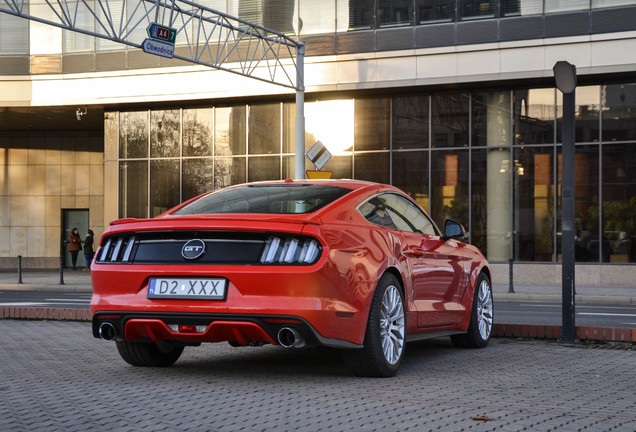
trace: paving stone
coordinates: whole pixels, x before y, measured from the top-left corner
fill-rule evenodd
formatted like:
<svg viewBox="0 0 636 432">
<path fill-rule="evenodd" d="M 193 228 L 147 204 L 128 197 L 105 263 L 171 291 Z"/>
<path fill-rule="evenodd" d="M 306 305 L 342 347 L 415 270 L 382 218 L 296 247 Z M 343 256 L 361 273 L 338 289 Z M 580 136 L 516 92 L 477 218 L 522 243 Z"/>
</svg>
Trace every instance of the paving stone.
<svg viewBox="0 0 636 432">
<path fill-rule="evenodd" d="M 634 398 L 636 355 L 632 349 L 598 349 L 544 342 L 496 339 L 484 350 L 456 349 L 445 339 L 408 344 L 406 357 L 399 374 L 391 379 L 354 378 L 343 366 L 339 351 L 325 349 L 285 350 L 279 347 L 233 348 L 223 343 L 186 348 L 181 359 L 172 368 L 137 368 L 129 366 L 118 356 L 114 343 L 93 339 L 88 322 L 0 320 L 0 431 L 74 431 L 97 430 L 124 431 L 308 431 L 563 431 L 617 431 L 636 430 Z"/>
</svg>

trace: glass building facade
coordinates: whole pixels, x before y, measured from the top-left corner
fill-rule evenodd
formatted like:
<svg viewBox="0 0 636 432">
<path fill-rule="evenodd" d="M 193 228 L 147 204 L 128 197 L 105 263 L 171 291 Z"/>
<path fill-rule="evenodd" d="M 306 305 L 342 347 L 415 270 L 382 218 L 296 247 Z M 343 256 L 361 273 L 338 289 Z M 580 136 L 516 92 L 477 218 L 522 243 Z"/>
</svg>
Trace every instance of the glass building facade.
<svg viewBox="0 0 636 432">
<path fill-rule="evenodd" d="M 321 140 L 335 156 L 322 169 L 333 171 L 334 178 L 353 178 L 393 184 L 407 192 L 440 224 L 448 217 L 464 222 L 472 243 L 480 247 L 491 261 L 559 262 L 560 258 L 561 94 L 552 87 L 485 91 L 425 93 L 405 96 L 341 99 L 306 103 L 306 148 Z M 121 217 L 152 217 L 185 200 L 210 190 L 244 182 L 291 178 L 294 172 L 293 144 L 295 104 L 280 102 L 227 106 L 119 112 L 119 200 Z M 636 84 L 578 86 L 576 93 L 576 258 L 578 262 L 636 262 L 636 179 L 628 174 L 636 171 L 636 157 L 631 151 L 636 141 Z"/>
</svg>

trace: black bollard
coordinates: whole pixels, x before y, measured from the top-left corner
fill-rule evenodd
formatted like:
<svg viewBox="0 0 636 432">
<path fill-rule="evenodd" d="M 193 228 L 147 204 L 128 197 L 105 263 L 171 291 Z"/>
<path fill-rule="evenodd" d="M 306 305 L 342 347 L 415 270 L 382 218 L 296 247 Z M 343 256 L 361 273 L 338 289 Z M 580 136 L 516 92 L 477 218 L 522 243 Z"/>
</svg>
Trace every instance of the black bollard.
<svg viewBox="0 0 636 432">
<path fill-rule="evenodd" d="M 63 273 L 64 269 L 64 257 L 62 256 L 60 256 L 60 280 L 59 284 L 62 285 L 64 285 Z"/>
<path fill-rule="evenodd" d="M 22 256 L 20 255 L 18 255 L 18 284 L 23 284 L 22 277 Z"/>
</svg>

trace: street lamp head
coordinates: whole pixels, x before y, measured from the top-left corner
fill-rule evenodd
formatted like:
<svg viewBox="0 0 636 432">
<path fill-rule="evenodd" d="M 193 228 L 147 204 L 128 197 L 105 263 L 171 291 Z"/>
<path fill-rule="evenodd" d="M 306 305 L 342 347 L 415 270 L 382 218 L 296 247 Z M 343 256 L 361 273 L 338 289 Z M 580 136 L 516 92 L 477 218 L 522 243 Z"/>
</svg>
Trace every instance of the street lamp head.
<svg viewBox="0 0 636 432">
<path fill-rule="evenodd" d="M 575 89 L 577 84 L 576 67 L 568 62 L 566 61 L 559 61 L 555 63 L 553 68 L 554 76 L 555 76 L 556 86 L 561 92 L 565 94 L 569 94 L 573 93 Z"/>
</svg>

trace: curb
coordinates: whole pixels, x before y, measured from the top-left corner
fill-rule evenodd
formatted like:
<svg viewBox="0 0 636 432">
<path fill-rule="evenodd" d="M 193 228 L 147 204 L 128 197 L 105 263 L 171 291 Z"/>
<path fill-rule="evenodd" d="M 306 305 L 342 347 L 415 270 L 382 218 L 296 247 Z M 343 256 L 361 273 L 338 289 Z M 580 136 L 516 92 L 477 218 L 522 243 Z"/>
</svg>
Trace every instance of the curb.
<svg viewBox="0 0 636 432">
<path fill-rule="evenodd" d="M 89 309 L 65 308 L 28 307 L 13 307 L 4 307 L 0 308 L 0 318 L 38 320 L 82 321 L 92 321 L 92 315 Z"/>
<path fill-rule="evenodd" d="M 556 325 L 516 324 L 496 323 L 493 326 L 492 337 L 507 337 L 537 339 L 559 339 L 562 335 L 562 325 Z M 575 326 L 576 336 L 580 341 L 592 341 L 615 342 L 636 343 L 636 328 L 608 327 L 586 326 Z"/>
<path fill-rule="evenodd" d="M 92 316 L 90 309 L 57 308 L 29 307 L 1 307 L 0 312 L 0 318 L 32 320 L 86 321 L 92 321 Z M 562 334 L 560 325 L 512 324 L 506 323 L 494 323 L 492 331 L 492 337 L 511 338 L 550 339 L 559 339 Z M 576 326 L 576 337 L 581 341 L 594 341 L 613 342 L 636 343 L 636 328 L 605 327 L 587 326 Z"/>
</svg>

